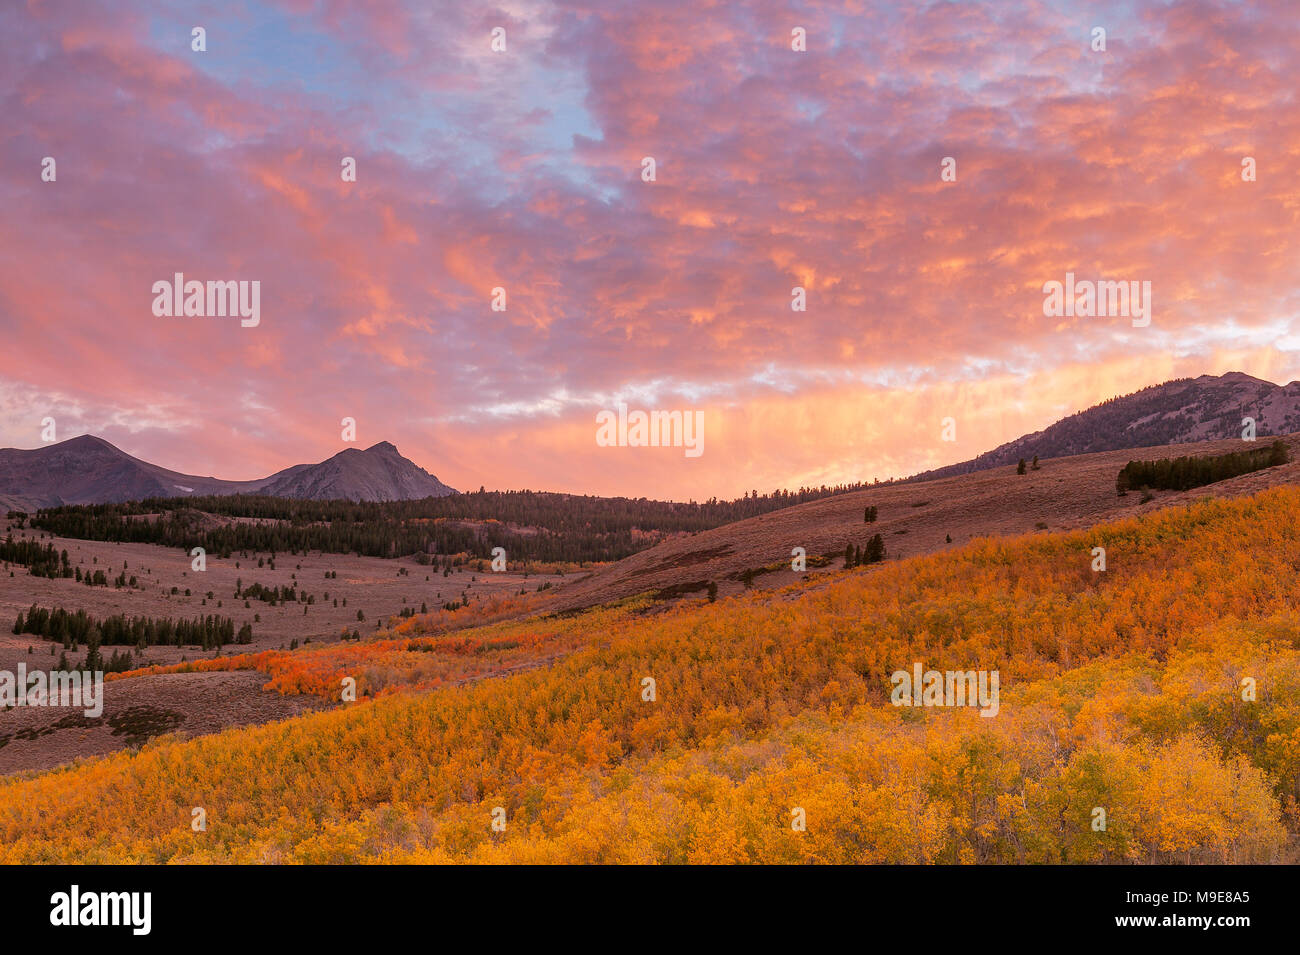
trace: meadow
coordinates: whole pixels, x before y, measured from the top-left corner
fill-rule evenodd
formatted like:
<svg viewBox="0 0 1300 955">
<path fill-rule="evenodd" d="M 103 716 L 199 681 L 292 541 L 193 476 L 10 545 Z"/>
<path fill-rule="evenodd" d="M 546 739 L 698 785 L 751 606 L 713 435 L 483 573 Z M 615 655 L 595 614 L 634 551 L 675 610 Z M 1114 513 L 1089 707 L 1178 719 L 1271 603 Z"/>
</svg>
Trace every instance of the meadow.
<svg viewBox="0 0 1300 955">
<path fill-rule="evenodd" d="M 374 640 L 226 658 L 205 665 L 263 670 L 271 693 L 333 695 L 344 676 L 357 680 L 359 702 L 284 721 L 192 739 L 160 737 L 138 749 L 0 781 L 0 862 L 938 862 L 1295 862 L 1300 810 L 1300 614 L 1295 605 L 1300 556 L 1300 489 L 1280 487 L 1247 498 L 1206 500 L 1080 531 L 977 540 L 955 550 L 818 576 L 774 592 L 685 601 L 665 612 L 636 599 L 574 615 L 505 620 L 452 634 L 422 633 L 430 620 L 416 615 Z M 992 720 L 968 709 L 890 706 L 890 673 L 919 661 L 934 668 L 998 670 L 1001 706 Z M 464 681 L 430 661 L 482 657 L 507 675 Z M 1093 570 L 1097 546 L 1106 550 L 1106 571 Z M 204 810 L 206 828 L 192 828 L 195 808 Z"/>
</svg>

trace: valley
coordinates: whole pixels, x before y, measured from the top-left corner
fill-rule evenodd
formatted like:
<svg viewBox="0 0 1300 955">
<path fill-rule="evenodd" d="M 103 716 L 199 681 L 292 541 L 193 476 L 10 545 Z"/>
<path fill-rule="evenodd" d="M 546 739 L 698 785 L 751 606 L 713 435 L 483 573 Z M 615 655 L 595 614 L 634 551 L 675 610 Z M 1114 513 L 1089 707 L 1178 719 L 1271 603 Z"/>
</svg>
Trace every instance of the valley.
<svg viewBox="0 0 1300 955">
<path fill-rule="evenodd" d="M 88 731 L 83 725 L 61 725 L 55 711 L 27 711 L 0 751 L 0 772 L 46 768 L 73 757 L 133 746 L 161 732 L 193 735 L 278 719 L 341 702 L 332 675 L 380 653 L 402 660 L 415 648 L 422 666 L 367 669 L 361 692 L 458 684 L 549 664 L 581 647 L 562 623 L 578 613 L 632 602 L 635 614 L 650 620 L 677 605 L 702 606 L 717 600 L 772 592 L 779 601 L 791 587 L 804 592 L 844 573 L 844 550 L 881 534 L 888 563 L 963 549 L 982 540 L 1078 531 L 1108 521 L 1131 519 L 1206 498 L 1232 498 L 1300 482 L 1300 435 L 1289 435 L 1292 462 L 1186 491 L 1117 495 L 1116 476 L 1128 461 L 1185 455 L 1208 456 L 1242 449 L 1237 439 L 1043 459 L 1022 474 L 1010 466 L 919 482 L 895 482 L 839 493 L 698 531 L 646 537 L 643 548 L 620 560 L 587 566 L 508 563 L 505 573 L 491 570 L 491 560 L 464 555 L 423 564 L 417 557 L 387 558 L 305 551 L 209 553 L 200 573 L 185 550 L 152 544 L 56 537 L 11 519 L 2 533 L 67 550 L 73 568 L 134 576 L 137 587 L 89 586 L 69 578 L 32 577 L 19 565 L 7 566 L 0 580 L 0 667 L 53 665 L 61 645 L 35 635 L 9 633 L 13 620 L 33 607 L 81 610 L 98 619 L 120 614 L 178 621 L 214 614 L 252 628 L 252 641 L 203 651 L 199 647 L 155 645 L 134 651 L 131 675 L 110 678 L 105 691 L 108 716 L 151 706 L 171 715 L 141 736 Z M 487 635 L 468 657 L 456 633 L 527 620 L 552 620 L 525 645 L 502 646 Z M 199 527 L 218 530 L 234 523 L 265 524 L 248 517 L 199 514 Z M 240 593 L 254 587 L 294 591 L 292 599 L 273 603 Z M 796 547 L 807 555 L 806 570 L 791 569 Z M 68 653 L 73 666 L 85 654 L 85 646 Z"/>
<path fill-rule="evenodd" d="M 11 633 L 15 619 L 33 606 L 83 611 L 97 619 L 122 614 L 179 621 L 214 614 L 252 628 L 251 644 L 231 644 L 206 652 L 195 646 L 149 646 L 135 656 L 134 665 L 142 669 L 238 653 L 250 653 L 336 643 L 355 633 L 368 640 L 406 612 L 437 611 L 443 604 L 468 602 L 466 618 L 480 605 L 564 582 L 563 574 L 493 573 L 485 562 L 457 568 L 446 576 L 412 559 L 396 560 L 312 552 L 297 555 L 260 553 L 206 558 L 206 570 L 198 573 L 185 550 L 146 544 L 89 541 L 41 535 L 40 542 L 68 552 L 71 565 L 84 571 L 103 569 L 111 579 L 124 572 L 136 578 L 139 587 L 88 586 L 71 578 L 52 579 L 30 575 L 21 565 L 0 566 L 0 669 L 13 671 L 21 661 L 30 668 L 54 666 L 62 645 L 35 635 Z M 261 691 L 266 681 L 245 674 L 149 675 L 105 684 L 105 720 L 130 707 L 155 706 L 179 716 L 164 731 L 192 734 L 280 718 L 316 704 Z M 33 709 L 12 712 L 0 734 L 0 773 L 53 766 L 73 758 L 113 750 L 142 741 L 101 728 L 92 732 L 81 726 L 56 727 L 63 712 Z M 294 589 L 297 599 L 285 602 L 235 598 L 235 589 L 254 586 Z M 0 533 L 22 539 L 41 534 L 8 522 Z M 73 666 L 85 656 L 85 646 L 67 654 Z M 43 734 L 27 742 L 17 737 L 23 731 Z M 132 647 L 102 647 L 105 657 L 113 650 L 132 651 Z"/>
</svg>

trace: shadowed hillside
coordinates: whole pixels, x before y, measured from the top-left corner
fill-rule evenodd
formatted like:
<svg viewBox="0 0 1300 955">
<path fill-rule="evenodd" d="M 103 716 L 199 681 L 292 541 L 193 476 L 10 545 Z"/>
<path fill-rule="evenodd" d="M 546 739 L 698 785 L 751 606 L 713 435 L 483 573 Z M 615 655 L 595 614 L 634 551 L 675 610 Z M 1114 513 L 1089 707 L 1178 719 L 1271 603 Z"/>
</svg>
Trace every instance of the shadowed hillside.
<svg viewBox="0 0 1300 955">
<path fill-rule="evenodd" d="M 1236 496 L 1283 484 L 1300 484 L 1300 462 L 1295 461 L 1300 434 L 1285 437 L 1293 462 L 1184 492 L 1158 492 L 1146 504 L 1138 493 L 1117 497 L 1116 478 L 1130 460 L 1193 455 L 1215 455 L 1268 446 L 1261 441 L 1249 445 L 1236 438 L 1201 443 L 1131 449 L 1045 460 L 1022 475 L 1011 465 L 916 483 L 894 483 L 796 506 L 688 536 L 673 538 L 602 569 L 561 589 L 555 605 L 562 609 L 580 608 L 648 591 L 666 596 L 703 595 L 709 582 L 716 582 L 722 594 L 742 589 L 741 574 L 758 570 L 752 585 L 759 588 L 789 583 L 797 577 L 791 570 L 792 549 L 803 547 L 809 559 L 828 554 L 830 568 L 842 569 L 847 545 L 865 547 L 872 535 L 882 535 L 889 559 L 927 554 L 964 544 L 975 538 L 1078 528 L 1208 496 Z M 864 523 L 865 508 L 876 507 L 877 521 Z"/>
<path fill-rule="evenodd" d="M 1281 386 L 1237 372 L 1216 376 L 1205 375 L 1194 379 L 1178 379 L 1106 401 L 1057 422 L 1043 430 L 1019 438 L 968 461 L 918 474 L 909 480 L 920 481 L 974 472 L 1033 458 L 1063 457 L 1111 450 L 1141 448 L 1241 437 L 1243 417 L 1254 418 L 1258 436 L 1276 436 L 1300 431 L 1300 381 Z"/>
</svg>

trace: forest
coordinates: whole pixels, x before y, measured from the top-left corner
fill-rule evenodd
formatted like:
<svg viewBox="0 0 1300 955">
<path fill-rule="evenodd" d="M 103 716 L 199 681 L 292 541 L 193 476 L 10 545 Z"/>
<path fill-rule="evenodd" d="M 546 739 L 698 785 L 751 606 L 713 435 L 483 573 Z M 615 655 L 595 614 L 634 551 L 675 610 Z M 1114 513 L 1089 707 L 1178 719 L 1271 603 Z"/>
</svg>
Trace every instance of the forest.
<svg viewBox="0 0 1300 955">
<path fill-rule="evenodd" d="M 197 617 L 193 620 L 157 618 L 119 614 L 103 618 L 90 617 L 84 610 L 69 611 L 63 608 L 46 609 L 33 605 L 25 614 L 19 613 L 12 630 L 13 634 L 31 634 L 62 643 L 66 649 L 75 649 L 78 644 L 87 645 L 96 640 L 97 644 L 145 647 L 159 645 L 182 646 L 197 646 L 207 650 L 216 649 L 230 643 L 247 644 L 252 642 L 252 627 L 246 623 L 236 634 L 233 619 L 211 615 Z"/>
<path fill-rule="evenodd" d="M 619 560 L 670 535 L 698 531 L 813 500 L 861 489 L 868 485 L 854 484 L 747 495 L 737 500 L 681 503 L 526 491 L 479 491 L 413 501 L 374 503 L 296 500 L 255 495 L 195 496 L 113 504 L 68 506 L 40 510 L 29 519 L 32 526 L 65 537 L 92 540 L 139 542 L 186 548 L 197 546 L 227 558 L 234 552 L 280 552 L 317 551 L 389 558 L 416 554 L 489 558 L 494 547 L 504 547 L 510 560 L 583 563 Z"/>
<path fill-rule="evenodd" d="M 1186 456 L 1145 461 L 1130 461 L 1117 475 L 1117 490 L 1121 496 L 1131 489 L 1165 489 L 1181 491 L 1214 483 L 1244 474 L 1288 463 L 1290 458 L 1287 445 L 1279 439 L 1268 447 L 1220 455 Z"/>
<path fill-rule="evenodd" d="M 947 552 L 830 573 L 772 594 L 748 592 L 711 603 L 705 596 L 650 617 L 636 600 L 567 617 L 516 617 L 451 634 L 427 634 L 440 613 L 406 618 L 369 640 L 197 662 L 183 668 L 251 668 L 273 675 L 268 692 L 313 693 L 338 701 L 341 678 L 356 679 L 359 701 L 286 721 L 188 740 L 167 739 L 49 773 L 0 780 L 0 862 L 359 862 L 1192 863 L 1295 862 L 1300 829 L 1300 618 L 1295 607 L 1295 554 L 1300 545 L 1300 489 L 1287 487 L 1235 500 L 1210 499 L 1084 530 L 979 540 Z M 964 707 L 898 708 L 889 703 L 889 674 L 916 661 L 939 668 L 999 671 L 1002 707 L 992 720 Z M 206 832 L 189 828 L 194 805 L 207 809 Z M 1106 547 L 1109 569 L 1094 571 L 1091 548 Z"/>
<path fill-rule="evenodd" d="M 0 544 L 0 561 L 6 564 L 13 563 L 26 566 L 30 574 L 54 579 L 74 577 L 74 570 L 70 565 L 67 551 L 58 552 L 51 544 L 40 544 L 33 540 L 27 539 L 14 540 L 9 534 Z"/>
</svg>

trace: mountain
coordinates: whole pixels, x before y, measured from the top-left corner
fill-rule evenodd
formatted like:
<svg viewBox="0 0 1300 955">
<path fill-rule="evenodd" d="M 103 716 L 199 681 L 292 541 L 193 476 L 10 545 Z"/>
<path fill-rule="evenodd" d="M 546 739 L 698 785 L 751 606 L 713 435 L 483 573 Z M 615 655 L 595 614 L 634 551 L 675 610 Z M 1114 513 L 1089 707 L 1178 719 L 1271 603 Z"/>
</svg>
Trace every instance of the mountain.
<svg viewBox="0 0 1300 955">
<path fill-rule="evenodd" d="M 1053 458 L 1116 450 L 1241 437 L 1243 417 L 1254 417 L 1259 438 L 1300 432 L 1300 381 L 1281 386 L 1233 371 L 1221 376 L 1206 375 L 1193 379 L 1177 379 L 1104 402 L 1063 419 L 1041 431 L 1024 436 L 967 461 L 915 475 L 909 481 L 926 480 L 974 472 L 1015 463 L 1020 459 Z"/>
<path fill-rule="evenodd" d="M 297 466 L 272 477 L 260 492 L 273 496 L 317 500 L 347 499 L 357 501 L 378 501 L 407 500 L 450 495 L 457 492 L 400 454 L 394 444 L 384 441 L 365 450 L 347 449 L 318 464 Z"/>
<path fill-rule="evenodd" d="M 32 512 L 39 508 L 69 504 L 110 503 L 154 497 L 256 493 L 308 499 L 344 498 L 359 501 L 406 500 L 457 493 L 407 459 L 390 442 L 382 442 L 366 450 L 348 449 L 319 464 L 300 464 L 255 481 L 230 481 L 175 472 L 133 457 L 101 438 L 86 435 L 38 449 L 0 449 L 0 508 Z"/>
<path fill-rule="evenodd" d="M 33 511 L 38 507 L 70 503 L 104 503 L 160 496 L 177 496 L 189 494 L 225 494 L 256 491 L 262 482 L 232 482 L 183 474 L 156 466 L 127 454 L 103 439 L 85 435 L 33 450 L 0 449 L 0 507 Z"/>
</svg>

